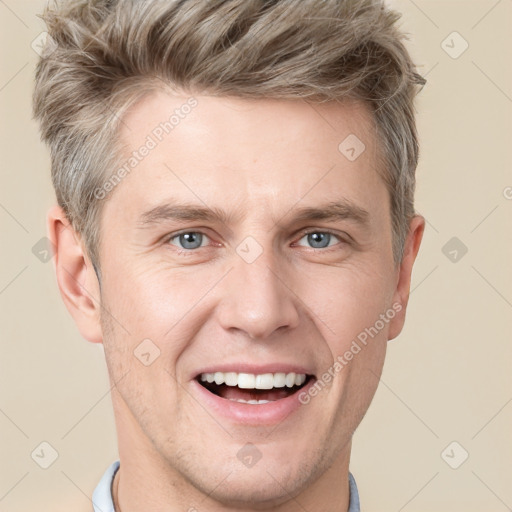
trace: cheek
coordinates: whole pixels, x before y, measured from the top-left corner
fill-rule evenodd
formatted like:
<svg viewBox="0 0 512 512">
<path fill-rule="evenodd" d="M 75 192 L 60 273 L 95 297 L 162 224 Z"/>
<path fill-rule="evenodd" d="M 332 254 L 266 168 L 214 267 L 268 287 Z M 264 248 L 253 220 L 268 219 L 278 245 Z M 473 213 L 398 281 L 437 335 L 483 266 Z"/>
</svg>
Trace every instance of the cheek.
<svg viewBox="0 0 512 512">
<path fill-rule="evenodd" d="M 357 354 L 353 356 L 353 358 L 344 369 L 338 384 L 338 392 L 333 394 L 337 405 L 342 404 L 341 407 L 337 407 L 339 421 L 344 422 L 347 418 L 351 418 L 353 429 L 359 424 L 370 405 L 379 383 L 385 357 L 387 344 L 386 340 L 378 337 L 376 337 Z"/>
<path fill-rule="evenodd" d="M 374 333 L 375 323 L 380 334 L 384 336 L 389 328 L 389 320 L 383 324 L 380 320 L 382 314 L 386 315 L 391 305 L 390 300 L 393 294 L 392 280 L 386 272 L 378 272 L 379 265 L 373 262 L 373 264 L 361 265 L 359 269 L 349 266 L 333 269 L 326 273 L 309 274 L 308 282 L 316 285 L 302 288 L 301 297 L 307 298 L 306 303 L 316 314 L 317 318 L 316 322 L 324 337 L 328 342 L 334 355 L 342 353 L 346 350 L 348 345 L 362 333 L 361 339 L 369 329 Z"/>
<path fill-rule="evenodd" d="M 206 291 L 210 280 L 207 276 L 203 279 L 200 273 L 183 272 L 177 269 L 167 269 L 146 264 L 144 265 L 119 267 L 112 270 L 113 279 L 108 283 L 110 292 L 110 302 L 115 304 L 114 309 L 126 325 L 127 330 L 140 336 L 162 338 L 176 327 L 187 315 L 199 301 Z"/>
<path fill-rule="evenodd" d="M 135 272 L 129 268 L 120 265 L 116 268 L 110 268 L 102 296 L 104 324 L 104 345 L 109 371 L 115 380 L 119 380 L 129 371 L 129 378 L 122 380 L 119 387 L 126 399 L 136 408 L 148 402 L 149 396 L 156 396 L 155 390 L 171 387 L 175 373 L 175 362 L 186 347 L 188 339 L 182 332 L 183 323 L 179 321 L 186 316 L 190 300 L 186 295 L 192 293 L 174 279 L 172 283 L 153 272 Z M 166 394 L 172 397 L 172 389 L 167 389 Z M 172 343 L 167 342 L 172 338 Z"/>
</svg>

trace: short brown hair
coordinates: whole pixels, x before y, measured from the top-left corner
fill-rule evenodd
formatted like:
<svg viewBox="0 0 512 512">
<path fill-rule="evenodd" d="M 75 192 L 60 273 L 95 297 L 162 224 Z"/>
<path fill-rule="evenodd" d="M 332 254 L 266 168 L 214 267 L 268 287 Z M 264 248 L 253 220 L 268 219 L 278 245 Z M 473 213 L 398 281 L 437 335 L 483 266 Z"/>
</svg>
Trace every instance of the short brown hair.
<svg viewBox="0 0 512 512">
<path fill-rule="evenodd" d="M 400 262 L 409 221 L 414 214 L 415 172 L 419 154 L 413 102 L 419 87 L 426 82 L 418 73 L 402 41 L 406 37 L 395 25 L 401 14 L 387 8 L 382 0 L 70 0 L 48 7 L 43 14 L 51 42 L 38 63 L 34 96 L 34 115 L 39 120 L 43 139 L 51 149 L 52 179 L 58 201 L 76 231 L 81 234 L 92 263 L 99 268 L 98 254 L 101 202 L 94 194 L 120 160 L 114 149 L 123 111 L 150 91 L 161 88 L 244 98 L 299 98 L 314 102 L 337 101 L 352 99 L 363 101 L 371 108 L 384 158 L 381 174 L 390 193 L 394 262 Z"/>
</svg>

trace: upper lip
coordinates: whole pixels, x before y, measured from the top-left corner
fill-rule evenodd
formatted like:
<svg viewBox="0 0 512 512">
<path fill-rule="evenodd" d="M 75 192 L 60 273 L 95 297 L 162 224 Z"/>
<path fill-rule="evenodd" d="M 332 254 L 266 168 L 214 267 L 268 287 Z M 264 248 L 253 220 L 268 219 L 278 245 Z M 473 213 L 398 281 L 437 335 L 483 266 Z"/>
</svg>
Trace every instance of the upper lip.
<svg viewBox="0 0 512 512">
<path fill-rule="evenodd" d="M 195 371 L 191 378 L 194 379 L 205 373 L 210 373 L 221 372 L 225 373 L 229 372 L 253 374 L 257 375 L 269 373 L 289 373 L 313 375 L 312 371 L 300 365 L 287 363 L 273 363 L 262 365 L 257 365 L 249 363 L 225 363 L 213 364 Z"/>
</svg>

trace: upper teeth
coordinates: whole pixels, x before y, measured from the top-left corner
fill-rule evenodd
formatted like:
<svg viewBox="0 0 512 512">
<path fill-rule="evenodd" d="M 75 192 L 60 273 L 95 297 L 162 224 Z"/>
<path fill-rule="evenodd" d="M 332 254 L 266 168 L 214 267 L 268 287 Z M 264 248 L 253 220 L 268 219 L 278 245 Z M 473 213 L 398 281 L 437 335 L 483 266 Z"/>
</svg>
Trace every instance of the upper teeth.
<svg viewBox="0 0 512 512">
<path fill-rule="evenodd" d="M 306 379 L 306 374 L 286 373 L 279 373 L 253 374 L 229 372 L 217 372 L 213 373 L 201 373 L 200 380 L 204 382 L 220 384 L 225 384 L 229 386 L 237 386 L 244 389 L 267 389 L 287 387 L 292 387 L 295 385 L 302 385 Z"/>
</svg>

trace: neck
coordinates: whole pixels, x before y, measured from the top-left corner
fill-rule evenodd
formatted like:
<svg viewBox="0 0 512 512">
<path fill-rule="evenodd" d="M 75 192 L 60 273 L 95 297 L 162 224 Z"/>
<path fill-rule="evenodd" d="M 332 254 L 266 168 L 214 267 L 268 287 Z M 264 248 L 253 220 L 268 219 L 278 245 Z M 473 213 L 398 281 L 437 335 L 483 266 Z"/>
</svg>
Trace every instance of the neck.
<svg viewBox="0 0 512 512">
<path fill-rule="evenodd" d="M 118 488 L 119 484 L 120 468 L 116 473 L 114 477 L 113 485 L 112 486 L 112 495 L 114 508 L 114 512 L 121 512 L 121 510 L 118 499 Z"/>
</svg>

